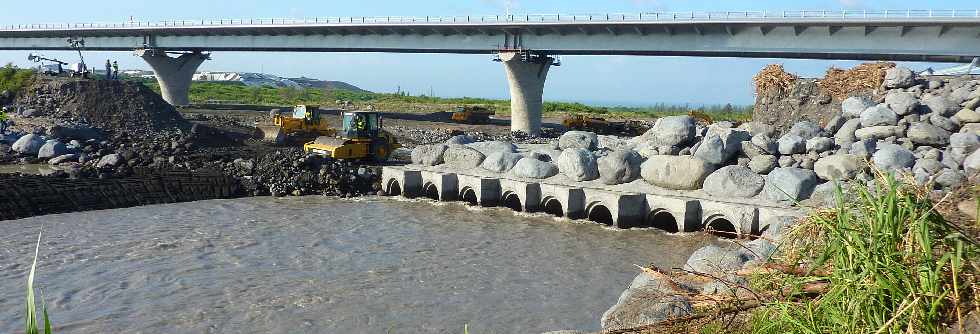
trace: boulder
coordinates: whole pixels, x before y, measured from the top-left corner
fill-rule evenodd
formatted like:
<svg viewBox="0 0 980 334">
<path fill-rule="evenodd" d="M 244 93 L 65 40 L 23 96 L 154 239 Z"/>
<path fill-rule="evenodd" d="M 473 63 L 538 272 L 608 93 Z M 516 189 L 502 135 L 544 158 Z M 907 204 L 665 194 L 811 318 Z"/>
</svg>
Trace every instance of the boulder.
<svg viewBox="0 0 980 334">
<path fill-rule="evenodd" d="M 628 141 L 620 137 L 604 135 L 597 136 L 598 140 L 598 148 L 607 150 L 612 151 L 623 149 L 628 147 L 629 145 Z"/>
<path fill-rule="evenodd" d="M 844 181 L 852 179 L 866 166 L 861 157 L 849 154 L 843 155 L 833 155 L 819 159 L 814 165 L 814 170 L 816 174 L 820 179 L 832 181 Z"/>
<path fill-rule="evenodd" d="M 775 133 L 775 128 L 771 125 L 761 122 L 753 121 L 749 121 L 751 122 L 746 122 L 737 127 L 739 129 L 744 130 L 749 132 L 753 136 L 762 135 L 772 137 Z"/>
<path fill-rule="evenodd" d="M 884 78 L 883 86 L 890 89 L 899 88 L 908 88 L 914 86 L 916 78 L 914 72 L 907 68 L 903 67 L 896 67 L 887 70 Z"/>
<path fill-rule="evenodd" d="M 592 132 L 580 131 L 567 131 L 559 137 L 559 149 L 563 151 L 570 148 L 579 148 L 591 151 L 597 150 L 598 144 L 598 138 L 596 134 Z"/>
<path fill-rule="evenodd" d="M 497 141 L 486 141 L 482 142 L 478 142 L 466 145 L 479 151 L 485 155 L 489 156 L 491 153 L 498 152 L 511 152 L 513 153 L 517 151 L 517 147 L 513 144 L 509 142 Z"/>
<path fill-rule="evenodd" d="M 752 137 L 751 142 L 754 145 L 760 148 L 767 154 L 776 154 L 778 151 L 778 146 L 775 141 L 772 140 L 770 136 L 766 135 L 756 135 Z"/>
<path fill-rule="evenodd" d="M 878 150 L 872 155 L 872 162 L 878 167 L 886 171 L 899 171 L 908 168 L 913 167 L 915 159 L 913 152 L 901 146 L 893 144 L 878 144 Z"/>
<path fill-rule="evenodd" d="M 967 173 L 967 175 L 972 176 L 980 171 L 980 150 L 977 150 L 971 154 L 966 158 L 964 159 L 963 164 L 964 169 Z"/>
<path fill-rule="evenodd" d="M 823 133 L 827 135 L 836 134 L 841 127 L 848 119 L 844 117 L 838 113 L 832 118 L 827 122 L 823 128 Z"/>
<path fill-rule="evenodd" d="M 444 143 L 444 144 L 449 145 L 465 145 L 474 143 L 475 141 L 474 139 L 467 135 L 457 135 L 447 139 Z"/>
<path fill-rule="evenodd" d="M 542 179 L 551 177 L 557 175 L 559 171 L 558 168 L 554 164 L 527 157 L 520 159 L 510 171 L 511 174 L 518 177 L 537 179 Z"/>
<path fill-rule="evenodd" d="M 805 169 L 788 167 L 775 169 L 766 176 L 766 183 L 764 189 L 765 195 L 767 199 L 775 201 L 789 201 L 791 202 L 800 201 L 808 198 L 817 184 L 817 176 L 813 171 Z"/>
<path fill-rule="evenodd" d="M 11 147 L 12 150 L 18 153 L 26 155 L 36 156 L 41 147 L 45 144 L 45 140 L 40 136 L 33 134 L 28 134 L 17 139 Z"/>
<path fill-rule="evenodd" d="M 785 155 L 790 155 L 794 154 L 803 153 L 805 149 L 805 140 L 803 137 L 789 133 L 787 133 L 781 137 L 778 141 L 778 150 L 780 154 Z"/>
<path fill-rule="evenodd" d="M 749 259 L 743 253 L 738 251 L 739 247 L 729 247 L 725 248 L 715 245 L 708 245 L 697 250 L 692 254 L 684 265 L 684 269 L 689 271 L 714 275 L 734 273 L 741 269 Z"/>
<path fill-rule="evenodd" d="M 898 115 L 908 115 L 914 112 L 919 107 L 920 103 L 912 93 L 900 91 L 889 91 L 885 98 L 885 103 L 889 109 L 893 111 Z"/>
<path fill-rule="evenodd" d="M 47 129 L 48 137 L 53 138 L 60 139 L 64 141 L 68 141 L 74 139 L 85 141 L 86 140 L 103 138 L 102 132 L 98 129 L 83 125 L 66 126 L 60 125 L 56 125 Z"/>
<path fill-rule="evenodd" d="M 938 114 L 932 114 L 928 119 L 929 123 L 930 123 L 947 131 L 951 132 L 955 132 L 960 126 L 954 122 L 950 119 L 942 116 Z"/>
<path fill-rule="evenodd" d="M 815 137 L 806 141 L 805 147 L 807 152 L 816 152 L 818 153 L 827 151 L 833 148 L 834 140 L 830 138 L 824 137 Z"/>
<path fill-rule="evenodd" d="M 679 147 L 691 142 L 695 137 L 696 123 L 694 119 L 689 116 L 669 116 L 658 119 L 655 123 L 653 127 L 641 136 L 636 138 L 640 142 L 649 143 L 652 147 L 667 146 L 677 146 Z"/>
<path fill-rule="evenodd" d="M 52 158 L 47 162 L 51 165 L 55 165 L 67 162 L 74 162 L 78 160 L 78 155 L 76 154 L 65 154 Z"/>
<path fill-rule="evenodd" d="M 611 185 L 631 182 L 640 176 L 640 166 L 642 162 L 642 157 L 636 152 L 632 150 L 616 150 L 598 159 L 597 164 L 598 166 L 599 178 L 602 183 Z"/>
<path fill-rule="evenodd" d="M 961 161 L 967 156 L 980 148 L 980 136 L 972 133 L 955 133 L 950 136 L 950 141 L 949 146 L 950 152 L 953 156 L 954 159 Z"/>
<path fill-rule="evenodd" d="M 807 120 L 798 122 L 792 126 L 788 132 L 789 134 L 796 135 L 802 137 L 804 141 L 812 138 L 818 136 L 820 136 L 823 130 L 820 126 L 813 122 Z"/>
<path fill-rule="evenodd" d="M 939 146 L 948 145 L 951 136 L 950 132 L 931 124 L 923 123 L 912 123 L 906 132 L 906 137 L 914 143 L 920 145 L 926 145 Z"/>
<path fill-rule="evenodd" d="M 773 170 L 777 165 L 777 158 L 772 155 L 760 155 L 752 158 L 749 162 L 749 168 L 754 172 L 758 174 L 767 174 Z"/>
<path fill-rule="evenodd" d="M 105 168 L 116 167 L 122 164 L 124 160 L 122 156 L 118 154 L 111 154 L 103 156 L 97 163 L 96 166 L 99 168 Z"/>
<path fill-rule="evenodd" d="M 963 184 L 966 180 L 966 176 L 959 172 L 959 171 L 948 168 L 945 168 L 936 174 L 934 180 L 936 184 L 944 188 L 951 188 Z"/>
<path fill-rule="evenodd" d="M 952 117 L 961 124 L 968 123 L 980 123 L 980 112 L 968 109 L 962 109 Z"/>
<path fill-rule="evenodd" d="M 940 171 L 944 168 L 943 164 L 938 160 L 926 158 L 917 159 L 913 167 L 913 172 L 919 172 L 924 174 L 930 176 L 934 175 Z"/>
<path fill-rule="evenodd" d="M 561 156 L 562 152 L 561 150 L 548 149 L 544 148 L 541 148 L 525 153 L 525 156 L 540 160 L 546 162 L 553 162 L 557 160 Z"/>
<path fill-rule="evenodd" d="M 557 160 L 557 166 L 560 172 L 575 181 L 588 181 L 597 179 L 599 175 L 597 160 L 594 154 L 590 151 L 584 148 L 569 148 L 564 150 Z"/>
<path fill-rule="evenodd" d="M 443 155 L 443 160 L 445 164 L 460 168 L 474 168 L 480 166 L 485 158 L 484 154 L 477 150 L 463 145 L 446 145 L 448 146 Z"/>
<path fill-rule="evenodd" d="M 875 105 L 874 102 L 865 97 L 859 96 L 853 96 L 855 97 L 850 97 L 844 100 L 842 104 L 842 111 L 844 116 L 850 118 L 856 118 L 860 117 L 861 113 L 865 110 Z"/>
<path fill-rule="evenodd" d="M 57 140 L 48 140 L 41 147 L 38 151 L 37 157 L 40 159 L 48 159 L 64 155 L 69 153 L 67 146 Z"/>
<path fill-rule="evenodd" d="M 870 159 L 872 155 L 876 152 L 877 148 L 877 141 L 873 139 L 865 139 L 852 144 L 849 149 L 849 153 L 864 159 Z"/>
<path fill-rule="evenodd" d="M 950 116 L 958 110 L 954 108 L 953 109 L 954 105 L 945 98 L 941 96 L 934 96 L 923 99 L 922 103 L 926 108 L 930 112 L 934 114 L 946 117 Z"/>
<path fill-rule="evenodd" d="M 967 124 L 963 124 L 959 132 L 962 133 L 972 133 L 978 135 L 980 135 L 980 123 L 971 123 Z"/>
<path fill-rule="evenodd" d="M 878 106 L 871 107 L 862 112 L 860 118 L 862 127 L 884 126 L 897 125 L 898 121 L 898 115 L 886 106 L 882 105 L 876 105 Z"/>
<path fill-rule="evenodd" d="M 855 133 L 861 126 L 861 120 L 858 118 L 854 118 L 846 121 L 838 130 L 835 135 L 835 144 L 842 147 L 858 140 Z"/>
<path fill-rule="evenodd" d="M 858 129 L 855 133 L 855 136 L 860 140 L 874 140 L 883 139 L 894 136 L 901 135 L 902 131 L 902 128 L 897 126 L 873 126 Z"/>
<path fill-rule="evenodd" d="M 754 196 L 762 190 L 765 182 L 763 177 L 753 172 L 750 168 L 739 166 L 725 166 L 715 171 L 706 177 L 703 184 L 704 191 L 710 195 L 724 197 L 734 197 L 749 198 Z"/>
<path fill-rule="evenodd" d="M 503 173 L 511 170 L 524 156 L 521 154 L 509 152 L 498 151 L 490 154 L 484 159 L 481 165 L 482 168 L 493 172 Z"/>
<path fill-rule="evenodd" d="M 689 190 L 700 189 L 704 180 L 714 169 L 713 165 L 699 158 L 691 156 L 673 156 L 660 155 L 651 157 L 641 165 L 641 175 L 647 182 L 667 189 L 684 190 Z"/>
<path fill-rule="evenodd" d="M 441 164 L 444 162 L 444 155 L 449 146 L 444 144 L 434 144 L 432 145 L 422 145 L 417 147 L 412 150 L 411 157 L 412 163 L 427 166 L 433 166 Z"/>
<path fill-rule="evenodd" d="M 659 323 L 670 319 L 679 318 L 690 315 L 694 312 L 692 304 L 684 298 L 672 294 L 675 286 L 674 282 L 643 273 L 639 273 L 620 297 L 616 304 L 602 314 L 600 324 L 603 330 L 609 331 Z M 651 296 L 659 296 L 652 299 Z"/>
<path fill-rule="evenodd" d="M 749 132 L 741 129 L 729 128 L 712 125 L 709 127 L 705 137 L 695 151 L 694 155 L 704 160 L 714 164 L 723 164 L 731 160 L 741 151 L 742 143 L 750 140 L 751 136 Z"/>
</svg>

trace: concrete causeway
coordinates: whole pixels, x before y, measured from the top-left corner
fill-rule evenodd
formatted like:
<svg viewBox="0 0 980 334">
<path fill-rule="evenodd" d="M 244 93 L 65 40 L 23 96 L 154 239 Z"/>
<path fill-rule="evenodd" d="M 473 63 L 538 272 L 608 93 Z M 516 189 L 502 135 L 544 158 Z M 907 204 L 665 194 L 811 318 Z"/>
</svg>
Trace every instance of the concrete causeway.
<svg viewBox="0 0 980 334">
<path fill-rule="evenodd" d="M 712 197 L 700 190 L 692 191 L 670 190 L 651 185 L 641 179 L 626 184 L 606 185 L 597 181 L 575 182 L 560 174 L 544 180 L 526 179 L 507 174 L 494 173 L 478 168 L 463 170 L 450 166 L 436 166 L 406 165 L 383 167 L 382 188 L 388 195 L 399 195 L 410 198 L 424 197 L 442 201 L 463 201 L 472 205 L 508 207 L 516 211 L 543 212 L 572 219 L 585 219 L 618 228 L 655 227 L 668 232 L 689 232 L 709 230 L 724 234 L 733 233 L 741 237 L 760 234 L 768 225 L 779 217 L 789 216 L 800 217 L 804 215 L 804 209 L 756 199 L 726 198 Z"/>
</svg>

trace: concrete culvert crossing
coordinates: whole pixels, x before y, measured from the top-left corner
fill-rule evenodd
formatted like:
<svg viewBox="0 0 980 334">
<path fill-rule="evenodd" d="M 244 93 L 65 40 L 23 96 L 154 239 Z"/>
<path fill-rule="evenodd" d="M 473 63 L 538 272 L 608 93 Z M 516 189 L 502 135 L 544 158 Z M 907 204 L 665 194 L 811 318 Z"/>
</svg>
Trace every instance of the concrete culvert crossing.
<svg viewBox="0 0 980 334">
<path fill-rule="evenodd" d="M 678 224 L 674 216 L 669 211 L 663 210 L 654 210 L 647 215 L 646 219 L 643 223 L 642 227 L 653 227 L 669 233 L 675 233 L 679 232 Z"/>
<path fill-rule="evenodd" d="M 712 234 L 720 237 L 733 239 L 738 237 L 740 235 L 732 222 L 723 216 L 718 215 L 718 216 L 709 217 L 705 225 L 705 231 Z"/>
<path fill-rule="evenodd" d="M 391 180 L 388 184 L 388 185 L 385 191 L 388 195 L 393 196 L 397 196 L 402 194 L 402 191 L 401 186 L 397 180 Z"/>
<path fill-rule="evenodd" d="M 439 191 L 437 187 L 433 184 L 429 183 L 424 186 L 423 191 L 424 197 L 435 200 L 440 200 Z"/>
<path fill-rule="evenodd" d="M 522 212 L 523 210 L 523 206 L 520 199 L 518 195 L 513 193 L 505 193 L 503 197 L 503 202 L 502 200 L 504 206 L 511 209 L 515 211 Z"/>
<path fill-rule="evenodd" d="M 611 212 L 605 206 L 601 205 L 593 205 L 588 211 L 588 220 L 605 225 L 612 226 L 614 222 Z"/>
<path fill-rule="evenodd" d="M 471 205 L 475 206 L 479 205 L 479 202 L 476 193 L 473 189 L 468 188 L 464 188 L 460 195 L 460 198 L 465 202 Z"/>
<path fill-rule="evenodd" d="M 549 198 L 545 200 L 543 207 L 545 213 L 553 215 L 559 217 L 564 217 L 564 211 L 562 205 L 559 200 L 553 198 Z"/>
</svg>

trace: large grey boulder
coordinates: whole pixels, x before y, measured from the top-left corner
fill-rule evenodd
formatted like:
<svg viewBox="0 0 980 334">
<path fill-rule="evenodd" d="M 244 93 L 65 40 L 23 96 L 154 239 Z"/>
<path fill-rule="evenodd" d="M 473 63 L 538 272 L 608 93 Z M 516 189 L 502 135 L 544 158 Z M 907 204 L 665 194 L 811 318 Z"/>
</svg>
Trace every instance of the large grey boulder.
<svg viewBox="0 0 980 334">
<path fill-rule="evenodd" d="M 443 159 L 445 164 L 460 168 L 474 168 L 481 165 L 481 164 L 485 158 L 484 154 L 477 150 L 463 145 L 449 145 L 443 155 Z"/>
<path fill-rule="evenodd" d="M 679 318 L 690 315 L 694 312 L 692 305 L 687 299 L 677 296 L 676 283 L 644 273 L 640 273 L 634 279 L 626 290 L 620 296 L 616 304 L 602 314 L 600 324 L 603 330 L 615 330 L 659 323 L 671 319 Z"/>
<path fill-rule="evenodd" d="M 749 168 L 754 172 L 758 174 L 767 174 L 773 170 L 777 165 L 777 158 L 772 155 L 760 155 L 752 158 L 749 162 Z"/>
<path fill-rule="evenodd" d="M 849 154 L 840 154 L 838 155 L 831 155 L 820 159 L 815 163 L 814 168 L 815 173 L 820 179 L 832 181 L 844 181 L 852 179 L 866 166 L 861 157 Z"/>
<path fill-rule="evenodd" d="M 887 70 L 883 84 L 884 87 L 889 89 L 900 88 L 909 88 L 915 84 L 915 74 L 910 69 L 903 67 L 896 67 Z"/>
<path fill-rule="evenodd" d="M 750 259 L 746 257 L 744 253 L 738 251 L 737 247 L 729 247 L 725 248 L 715 245 L 708 245 L 697 250 L 692 254 L 684 265 L 684 269 L 693 272 L 709 274 L 725 274 L 734 273 L 740 270 Z"/>
<path fill-rule="evenodd" d="M 710 126 L 704 140 L 698 145 L 694 155 L 704 160 L 717 165 L 723 164 L 729 161 L 735 157 L 741 149 L 742 143 L 751 139 L 751 134 L 747 131 L 738 129 Z"/>
<path fill-rule="evenodd" d="M 812 138 L 818 136 L 820 136 L 823 130 L 819 125 L 813 122 L 806 120 L 795 123 L 788 132 L 789 134 L 796 135 L 802 137 L 804 141 Z"/>
<path fill-rule="evenodd" d="M 485 141 L 483 142 L 479 142 L 467 144 L 467 146 L 479 151 L 485 155 L 489 155 L 495 152 L 516 152 L 517 148 L 515 145 L 509 142 L 497 141 Z"/>
<path fill-rule="evenodd" d="M 509 171 L 516 165 L 518 161 L 525 157 L 521 154 L 509 152 L 498 151 L 490 154 L 484 159 L 481 165 L 482 168 L 491 171 L 501 173 Z"/>
<path fill-rule="evenodd" d="M 897 126 L 876 126 L 861 128 L 856 131 L 855 135 L 859 140 L 878 139 L 883 139 L 894 136 L 898 136 L 902 134 L 902 128 Z"/>
<path fill-rule="evenodd" d="M 926 108 L 930 112 L 936 115 L 944 116 L 945 117 L 951 116 L 959 109 L 956 109 L 954 104 L 948 101 L 945 97 L 939 96 L 931 96 L 931 97 L 923 99 L 922 103 Z"/>
<path fill-rule="evenodd" d="M 692 141 L 695 137 L 696 123 L 694 119 L 689 116 L 669 116 L 658 119 L 655 123 L 653 127 L 641 136 L 636 138 L 637 141 L 647 143 L 651 146 L 655 147 L 664 146 L 682 146 Z"/>
<path fill-rule="evenodd" d="M 907 115 L 912 113 L 919 107 L 920 103 L 912 93 L 900 91 L 890 91 L 885 98 L 885 104 L 898 115 Z"/>
<path fill-rule="evenodd" d="M 947 131 L 954 132 L 959 129 L 959 125 L 954 122 L 950 119 L 941 115 L 933 113 L 935 114 L 930 115 L 928 119 L 929 123 L 939 127 Z"/>
<path fill-rule="evenodd" d="M 18 138 L 11 147 L 12 150 L 18 153 L 26 155 L 36 156 L 41 147 L 45 144 L 45 140 L 41 137 L 37 135 L 33 134 L 29 134 Z"/>
<path fill-rule="evenodd" d="M 827 135 L 836 134 L 837 132 L 843 125 L 848 119 L 844 117 L 838 113 L 833 117 L 824 125 L 823 130 L 823 134 Z"/>
<path fill-rule="evenodd" d="M 934 175 L 940 171 L 944 168 L 943 164 L 939 160 L 923 158 L 916 161 L 913 167 L 913 172 L 922 173 L 928 176 Z"/>
<path fill-rule="evenodd" d="M 561 156 L 562 152 L 561 150 L 548 149 L 544 148 L 540 148 L 529 152 L 525 152 L 525 156 L 530 157 L 546 162 L 553 162 L 557 160 Z"/>
<path fill-rule="evenodd" d="M 862 96 L 853 96 L 855 97 L 850 97 L 844 100 L 842 104 L 842 111 L 844 116 L 850 118 L 855 118 L 860 117 L 861 113 L 865 110 L 875 105 L 875 103 L 867 98 Z"/>
<path fill-rule="evenodd" d="M 787 133 L 781 137 L 778 141 L 778 150 L 780 154 L 785 155 L 790 155 L 794 154 L 803 153 L 805 149 L 805 139 L 798 135 Z"/>
<path fill-rule="evenodd" d="M 966 176 L 959 172 L 959 171 L 948 168 L 945 168 L 936 174 L 934 181 L 938 185 L 944 188 L 949 188 L 963 184 L 966 180 Z"/>
<path fill-rule="evenodd" d="M 582 131 L 567 131 L 559 137 L 558 145 L 560 150 L 564 150 L 572 148 L 579 148 L 591 151 L 594 151 L 598 146 L 598 138 L 596 134 L 592 132 Z"/>
<path fill-rule="evenodd" d="M 906 137 L 914 143 L 920 145 L 942 146 L 949 144 L 951 133 L 934 125 L 925 123 L 912 123 L 906 132 Z"/>
<path fill-rule="evenodd" d="M 963 165 L 964 169 L 967 173 L 967 175 L 971 176 L 979 172 L 980 172 L 980 150 L 977 150 L 970 155 L 963 161 Z"/>
<path fill-rule="evenodd" d="M 833 148 L 834 140 L 826 137 L 815 137 L 806 141 L 805 147 L 807 152 L 815 152 L 819 153 L 827 151 Z"/>
<path fill-rule="evenodd" d="M 899 145 L 891 144 L 878 144 L 878 150 L 872 155 L 872 162 L 878 167 L 886 171 L 899 171 L 908 168 L 913 167 L 915 160 L 913 152 Z"/>
<path fill-rule="evenodd" d="M 955 160 L 962 161 L 967 156 L 980 148 L 980 136 L 973 133 L 955 133 L 950 136 L 950 142 L 949 146 L 950 152 Z"/>
<path fill-rule="evenodd" d="M 898 116 L 894 111 L 883 105 L 876 105 L 878 106 L 871 107 L 862 112 L 860 118 L 862 127 L 883 126 L 896 125 L 898 122 Z"/>
<path fill-rule="evenodd" d="M 858 118 L 852 118 L 854 119 L 847 120 L 838 130 L 835 135 L 835 143 L 839 146 L 845 146 L 858 140 L 855 133 L 861 126 L 861 120 Z"/>
<path fill-rule="evenodd" d="M 724 197 L 734 197 L 749 198 L 754 196 L 762 190 L 765 182 L 764 178 L 754 172 L 750 168 L 734 165 L 723 167 L 715 171 L 706 177 L 703 184 L 704 191 L 710 195 Z"/>
<path fill-rule="evenodd" d="M 516 165 L 510 170 L 510 173 L 515 176 L 527 178 L 540 179 L 548 178 L 557 175 L 559 171 L 557 167 L 554 164 L 527 157 L 525 157 L 518 161 Z"/>
<path fill-rule="evenodd" d="M 778 152 L 778 146 L 774 140 L 772 140 L 770 136 L 766 135 L 754 135 L 751 140 L 751 144 L 755 145 L 761 149 L 767 154 L 774 154 Z"/>
<path fill-rule="evenodd" d="M 968 109 L 962 109 L 952 117 L 961 124 L 966 123 L 980 123 L 980 112 Z"/>
<path fill-rule="evenodd" d="M 69 153 L 67 146 L 57 140 L 48 140 L 41 147 L 38 151 L 37 157 L 40 159 L 48 159 L 64 155 Z"/>
<path fill-rule="evenodd" d="M 411 157 L 412 162 L 415 164 L 427 166 L 433 166 L 441 164 L 444 162 L 443 158 L 446 151 L 449 147 L 443 144 L 434 144 L 432 145 L 422 145 L 417 147 L 412 150 Z"/>
<path fill-rule="evenodd" d="M 611 185 L 631 182 L 640 177 L 640 166 L 642 162 L 642 157 L 636 152 L 632 150 L 616 150 L 598 159 L 597 163 L 599 174 L 599 178 L 602 183 Z"/>
<path fill-rule="evenodd" d="M 575 181 L 588 181 L 597 179 L 599 175 L 597 160 L 594 154 L 590 151 L 584 148 L 569 148 L 564 150 L 557 160 L 557 166 L 560 172 Z"/>
<path fill-rule="evenodd" d="M 775 169 L 766 176 L 766 182 L 764 192 L 767 199 L 775 201 L 800 201 L 808 198 L 817 184 L 817 176 L 813 171 L 805 169 L 789 167 Z"/>
<path fill-rule="evenodd" d="M 775 128 L 771 125 L 765 123 L 754 121 L 749 121 L 751 122 L 746 122 L 737 127 L 739 129 L 744 130 L 749 132 L 753 136 L 763 135 L 769 137 L 773 136 L 775 132 Z"/>
<path fill-rule="evenodd" d="M 959 132 L 962 133 L 972 133 L 978 135 L 980 135 L 980 123 L 968 123 L 970 124 L 965 124 L 961 127 Z"/>
<path fill-rule="evenodd" d="M 873 139 L 867 139 L 856 142 L 851 145 L 849 149 L 849 153 L 864 159 L 870 159 L 872 155 L 876 152 L 877 148 L 877 141 Z"/>
<path fill-rule="evenodd" d="M 674 156 L 659 155 L 651 157 L 641 165 L 641 175 L 647 182 L 667 189 L 684 190 L 693 190 L 701 188 L 704 180 L 714 169 L 713 165 L 699 158 L 691 156 Z"/>
<path fill-rule="evenodd" d="M 76 154 L 65 154 L 50 159 L 48 162 L 51 165 L 55 165 L 67 162 L 73 162 L 78 160 L 78 155 Z"/>
<path fill-rule="evenodd" d="M 444 144 L 449 145 L 465 145 L 474 143 L 475 141 L 474 139 L 467 135 L 463 134 L 464 135 L 457 135 L 450 138 L 445 141 Z"/>
<path fill-rule="evenodd" d="M 96 166 L 99 168 L 103 168 L 116 167 L 122 164 L 124 160 L 122 156 L 118 154 L 111 154 L 103 156 L 97 163 Z"/>
</svg>

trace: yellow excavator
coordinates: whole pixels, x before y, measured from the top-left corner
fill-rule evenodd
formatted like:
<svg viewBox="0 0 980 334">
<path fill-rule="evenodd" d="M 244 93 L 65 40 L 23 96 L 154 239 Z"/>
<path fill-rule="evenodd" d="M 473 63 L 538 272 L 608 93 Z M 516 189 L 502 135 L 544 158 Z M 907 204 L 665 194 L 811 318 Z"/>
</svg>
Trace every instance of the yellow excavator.
<svg viewBox="0 0 980 334">
<path fill-rule="evenodd" d="M 450 118 L 455 122 L 469 124 L 488 124 L 490 121 L 490 116 L 495 113 L 494 109 L 490 107 L 475 105 L 469 105 L 465 106 L 460 106 L 455 109 Z"/>
<path fill-rule="evenodd" d="M 281 109 L 273 109 L 270 113 L 272 123 L 258 124 L 256 126 L 265 141 L 274 143 L 280 145 L 284 143 L 289 135 L 294 134 L 298 134 L 312 138 L 319 136 L 336 136 L 336 130 L 330 127 L 329 122 L 325 120 L 319 108 L 315 106 L 299 105 L 293 108 L 292 114 L 283 115 Z"/>
<path fill-rule="evenodd" d="M 567 115 L 562 119 L 562 124 L 566 129 L 575 130 L 582 130 L 603 133 L 610 130 L 612 123 L 602 118 L 589 117 L 582 115 Z"/>
<path fill-rule="evenodd" d="M 370 159 L 376 162 L 386 162 L 394 150 L 401 147 L 393 135 L 382 129 L 383 121 L 381 114 L 373 111 L 344 111 L 342 120 L 343 128 L 339 135 L 320 136 L 313 141 L 304 144 L 304 151 L 336 159 Z"/>
</svg>

